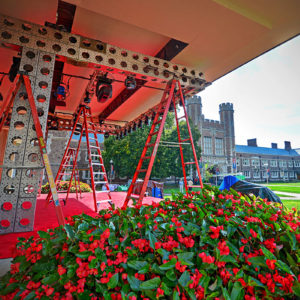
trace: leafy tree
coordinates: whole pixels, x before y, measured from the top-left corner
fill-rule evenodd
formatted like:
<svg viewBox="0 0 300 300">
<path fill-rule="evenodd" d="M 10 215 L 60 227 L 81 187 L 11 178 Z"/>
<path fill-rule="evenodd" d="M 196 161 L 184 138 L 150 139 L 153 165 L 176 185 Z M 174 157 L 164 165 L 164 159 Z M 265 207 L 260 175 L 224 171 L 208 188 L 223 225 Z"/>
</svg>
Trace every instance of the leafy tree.
<svg viewBox="0 0 300 300">
<path fill-rule="evenodd" d="M 149 126 L 143 125 L 143 127 L 128 135 L 121 140 L 116 140 L 113 136 L 106 139 L 104 143 L 105 149 L 103 152 L 104 163 L 108 171 L 110 167 L 109 164 L 111 158 L 114 162 L 114 169 L 120 177 L 132 177 L 134 174 L 151 127 L 151 123 Z M 158 149 L 151 175 L 153 177 L 163 178 L 171 176 L 182 177 L 182 170 L 179 147 L 162 146 L 161 143 Z M 175 122 L 173 113 L 168 113 L 163 132 L 161 137 L 161 141 L 178 142 L 177 128 Z M 200 147 L 196 144 L 200 137 L 199 130 L 191 125 L 192 134 L 195 142 L 196 151 L 198 159 L 200 158 Z M 190 161 L 194 161 L 192 149 L 189 145 L 183 145 L 183 149 L 185 162 Z M 181 121 L 179 125 L 181 134 L 182 141 L 188 137 L 188 132 L 186 122 Z M 187 175 L 189 174 L 190 164 L 187 168 Z M 150 155 L 153 148 L 152 147 L 148 150 Z M 154 136 L 151 142 L 155 141 L 156 136 Z"/>
</svg>

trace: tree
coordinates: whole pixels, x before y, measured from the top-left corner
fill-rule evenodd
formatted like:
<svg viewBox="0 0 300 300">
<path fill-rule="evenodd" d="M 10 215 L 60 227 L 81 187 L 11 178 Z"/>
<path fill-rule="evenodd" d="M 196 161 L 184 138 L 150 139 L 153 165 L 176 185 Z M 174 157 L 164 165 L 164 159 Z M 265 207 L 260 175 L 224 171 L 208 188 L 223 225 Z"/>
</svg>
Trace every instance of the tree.
<svg viewBox="0 0 300 300">
<path fill-rule="evenodd" d="M 121 177 L 126 176 L 130 178 L 133 176 L 150 130 L 151 126 L 142 125 L 144 126 L 128 135 L 121 140 L 117 140 L 112 136 L 105 140 L 104 144 L 105 148 L 103 152 L 104 163 L 108 171 L 110 159 L 114 161 L 114 171 Z M 182 169 L 179 148 L 169 147 L 160 145 L 158 148 L 156 157 L 151 175 L 153 177 L 163 178 L 171 176 L 182 177 Z M 174 113 L 168 113 L 163 132 L 161 137 L 161 141 L 178 142 L 177 128 L 174 119 Z M 200 158 L 200 147 L 196 144 L 200 137 L 200 133 L 198 129 L 192 126 L 191 127 L 192 133 L 198 159 Z M 194 161 L 192 149 L 189 145 L 183 145 L 183 149 L 185 162 L 190 161 Z M 181 121 L 179 125 L 180 126 L 181 138 L 184 139 L 188 137 L 188 132 L 185 120 Z M 157 137 L 153 136 L 153 141 Z"/>
</svg>

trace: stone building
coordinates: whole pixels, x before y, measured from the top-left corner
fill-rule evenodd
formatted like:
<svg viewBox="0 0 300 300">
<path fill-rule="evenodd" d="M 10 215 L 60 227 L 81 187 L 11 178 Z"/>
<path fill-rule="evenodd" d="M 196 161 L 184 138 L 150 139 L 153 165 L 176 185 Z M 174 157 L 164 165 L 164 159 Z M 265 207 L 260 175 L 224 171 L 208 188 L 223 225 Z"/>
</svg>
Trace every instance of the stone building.
<svg viewBox="0 0 300 300">
<path fill-rule="evenodd" d="M 292 181 L 300 179 L 300 157 L 299 153 L 291 148 L 291 143 L 287 141 L 284 142 L 284 148 L 279 149 L 277 143 L 272 143 L 271 148 L 263 147 L 257 147 L 257 139 L 249 139 L 246 145 L 236 145 L 236 159 L 237 171 L 242 173 L 247 181 L 259 182 L 270 181 Z"/>
<path fill-rule="evenodd" d="M 216 166 L 220 174 L 237 173 L 242 173 L 247 181 L 259 182 L 270 181 L 291 181 L 300 179 L 300 156 L 299 151 L 293 150 L 290 142 L 286 141 L 283 149 L 278 148 L 276 143 L 271 143 L 271 148 L 263 147 L 258 147 L 256 139 L 249 139 L 247 145 L 235 145 L 234 122 L 234 115 L 233 104 L 229 103 L 223 103 L 219 105 L 220 120 L 212 120 L 206 119 L 202 113 L 202 106 L 201 97 L 195 96 L 186 100 L 187 113 L 195 126 L 196 124 L 202 136 L 198 142 L 202 149 L 202 166 Z"/>
<path fill-rule="evenodd" d="M 215 165 L 219 173 L 229 173 L 233 172 L 232 163 L 236 156 L 235 151 L 234 117 L 233 103 L 224 103 L 219 105 L 220 120 L 214 120 L 206 119 L 202 112 L 202 102 L 200 96 L 194 96 L 186 100 L 187 113 L 193 123 L 199 130 L 201 134 L 201 139 L 197 142 L 200 144 L 202 151 L 202 166 L 206 165 L 210 166 Z"/>
</svg>

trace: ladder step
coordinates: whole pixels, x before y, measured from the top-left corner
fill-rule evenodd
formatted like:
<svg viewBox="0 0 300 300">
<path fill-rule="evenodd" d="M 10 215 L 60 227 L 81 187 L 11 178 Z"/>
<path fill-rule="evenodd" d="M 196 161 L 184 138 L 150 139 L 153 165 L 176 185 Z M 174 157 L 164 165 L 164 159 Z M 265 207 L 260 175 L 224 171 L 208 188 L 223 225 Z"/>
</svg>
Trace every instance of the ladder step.
<svg viewBox="0 0 300 300">
<path fill-rule="evenodd" d="M 189 138 L 185 139 L 180 141 L 183 142 L 185 142 L 191 139 Z"/>
<path fill-rule="evenodd" d="M 72 175 L 72 173 L 67 173 L 61 172 L 58 174 L 63 175 Z"/>
<path fill-rule="evenodd" d="M 185 118 L 185 115 L 182 116 L 176 119 L 179 120 Z"/>
<path fill-rule="evenodd" d="M 91 148 L 99 149 L 100 151 L 100 146 L 94 145 L 90 145 L 90 149 Z"/>
<path fill-rule="evenodd" d="M 73 165 L 68 164 L 64 164 L 63 167 L 73 167 Z"/>
<path fill-rule="evenodd" d="M 159 131 L 156 131 L 151 134 L 149 135 L 152 136 L 157 135 Z"/>
<path fill-rule="evenodd" d="M 103 172 L 93 172 L 94 175 L 102 174 L 102 175 L 107 173 Z"/>
<path fill-rule="evenodd" d="M 92 165 L 104 166 L 102 165 L 104 164 L 99 163 L 92 162 L 91 166 Z"/>
<path fill-rule="evenodd" d="M 195 162 L 186 162 L 185 165 L 195 164 Z"/>
<path fill-rule="evenodd" d="M 146 172 L 148 170 L 146 169 L 141 169 L 136 172 L 142 173 L 140 172 Z"/>
<path fill-rule="evenodd" d="M 189 187 L 197 188 L 201 188 L 201 186 L 199 185 L 186 185 Z"/>
<path fill-rule="evenodd" d="M 101 191 L 96 191 L 96 195 L 98 193 L 110 193 L 110 190 L 105 190 Z"/>
<path fill-rule="evenodd" d="M 150 156 L 146 156 L 140 159 L 143 159 L 141 160 L 149 159 L 152 157 Z"/>
<path fill-rule="evenodd" d="M 152 123 L 156 125 L 161 123 L 162 122 L 162 118 L 161 120 L 156 121 L 158 122 Z"/>
<path fill-rule="evenodd" d="M 145 145 L 147 146 L 145 147 L 154 147 L 155 145 L 155 143 L 151 143 L 153 144 L 149 143 Z"/>
<path fill-rule="evenodd" d="M 107 181 L 94 181 L 94 184 L 107 184 Z"/>
</svg>

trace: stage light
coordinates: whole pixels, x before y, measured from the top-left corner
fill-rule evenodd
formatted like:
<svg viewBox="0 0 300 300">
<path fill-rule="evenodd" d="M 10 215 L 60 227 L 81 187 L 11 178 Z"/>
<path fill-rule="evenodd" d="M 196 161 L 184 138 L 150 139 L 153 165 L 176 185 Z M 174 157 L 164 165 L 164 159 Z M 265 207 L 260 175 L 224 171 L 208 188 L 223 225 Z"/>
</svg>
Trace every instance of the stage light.
<svg viewBox="0 0 300 300">
<path fill-rule="evenodd" d="M 120 140 L 123 138 L 123 133 L 121 131 L 119 136 Z"/>
<path fill-rule="evenodd" d="M 174 112 L 174 104 L 172 100 L 169 107 L 169 112 Z"/>
<path fill-rule="evenodd" d="M 109 133 L 107 132 L 104 133 L 104 137 L 105 139 L 109 138 Z"/>
<path fill-rule="evenodd" d="M 125 129 L 124 132 L 124 136 L 127 136 L 127 129 Z"/>
<path fill-rule="evenodd" d="M 132 129 L 134 131 L 136 131 L 137 126 L 136 123 L 134 123 Z"/>
<path fill-rule="evenodd" d="M 155 113 L 153 113 L 151 117 L 152 123 L 154 121 L 155 117 Z"/>
<path fill-rule="evenodd" d="M 116 140 L 119 140 L 119 136 L 118 133 L 115 137 Z"/>
<path fill-rule="evenodd" d="M 136 82 L 134 78 L 130 76 L 127 76 L 126 81 L 125 79 L 125 83 L 126 89 L 131 90 L 136 88 Z"/>
<path fill-rule="evenodd" d="M 64 85 L 60 84 L 57 88 L 55 92 L 54 91 L 54 96 L 56 97 L 58 101 L 64 101 L 66 98 L 66 89 Z"/>
<path fill-rule="evenodd" d="M 142 128 L 142 120 L 139 120 L 138 124 L 138 128 Z"/>
<path fill-rule="evenodd" d="M 107 101 L 108 99 L 112 97 L 112 84 L 111 86 L 112 80 L 108 78 L 107 77 L 107 73 L 106 75 L 99 77 L 96 86 L 96 94 L 98 102 L 103 103 Z"/>
<path fill-rule="evenodd" d="M 129 126 L 128 129 L 128 133 L 130 134 L 132 130 L 131 126 Z"/>
<path fill-rule="evenodd" d="M 88 104 L 92 101 L 91 100 L 89 92 L 86 91 L 86 94 L 84 99 L 84 103 Z"/>
</svg>

